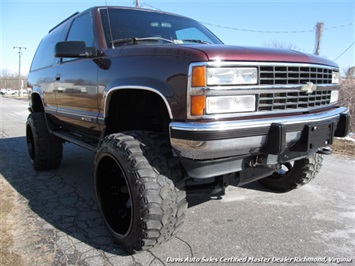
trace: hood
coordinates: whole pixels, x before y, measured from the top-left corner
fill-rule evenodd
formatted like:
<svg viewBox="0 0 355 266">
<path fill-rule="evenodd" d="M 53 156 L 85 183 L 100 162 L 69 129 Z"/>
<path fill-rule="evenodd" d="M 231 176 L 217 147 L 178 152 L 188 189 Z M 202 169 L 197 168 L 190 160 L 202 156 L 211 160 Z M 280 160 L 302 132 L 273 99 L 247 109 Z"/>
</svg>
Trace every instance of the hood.
<svg viewBox="0 0 355 266">
<path fill-rule="evenodd" d="M 303 53 L 297 51 L 286 49 L 263 48 L 255 47 L 246 47 L 226 45 L 191 45 L 190 48 L 194 48 L 204 52 L 207 56 L 210 61 L 218 59 L 222 61 L 246 61 L 277 62 L 298 63 L 317 64 L 338 67 L 338 65 L 331 61 L 315 55 Z"/>
<path fill-rule="evenodd" d="M 253 47 L 246 47 L 226 45 L 204 44 L 194 44 L 188 45 L 184 44 L 182 45 L 133 45 L 121 47 L 114 49 L 110 49 L 104 52 L 111 55 L 131 55 L 140 56 L 153 55 L 183 57 L 189 58 L 192 61 L 213 61 L 217 60 L 226 61 L 236 61 L 269 62 L 301 63 L 325 65 L 334 67 L 338 67 L 336 63 L 321 57 L 292 50 L 284 49 L 263 48 Z"/>
</svg>

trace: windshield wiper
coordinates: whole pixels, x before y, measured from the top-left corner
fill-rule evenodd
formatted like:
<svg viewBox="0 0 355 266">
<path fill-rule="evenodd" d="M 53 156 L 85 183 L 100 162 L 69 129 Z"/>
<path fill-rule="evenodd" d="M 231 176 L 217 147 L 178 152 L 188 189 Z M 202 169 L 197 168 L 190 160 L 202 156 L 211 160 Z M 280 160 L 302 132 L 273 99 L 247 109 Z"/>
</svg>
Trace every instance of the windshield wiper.
<svg viewBox="0 0 355 266">
<path fill-rule="evenodd" d="M 137 42 L 136 38 L 124 38 L 120 39 L 116 39 L 110 42 L 113 44 L 137 44 Z"/>
<path fill-rule="evenodd" d="M 211 43 L 206 41 L 194 39 L 184 39 L 181 41 L 186 42 L 190 42 L 204 44 L 211 44 Z"/>
<path fill-rule="evenodd" d="M 160 37 L 156 37 L 155 36 L 151 37 L 137 38 L 135 39 L 138 41 L 161 41 L 159 40 L 171 43 L 175 43 L 175 41 L 173 40 L 168 39 Z"/>
<path fill-rule="evenodd" d="M 172 40 L 161 37 L 155 36 L 151 36 L 153 37 L 147 37 L 139 38 L 135 37 L 131 38 L 125 38 L 113 40 L 112 42 L 113 46 L 114 44 L 123 45 L 136 45 L 140 43 L 141 42 L 158 41 L 162 41 L 170 43 L 178 44 L 182 44 L 185 42 L 189 42 L 203 44 L 211 44 L 211 43 L 206 41 L 195 39 L 194 39 Z"/>
<path fill-rule="evenodd" d="M 125 38 L 113 40 L 111 43 L 114 44 L 126 44 L 124 45 L 131 44 L 138 44 L 139 42 L 150 41 L 163 41 L 171 43 L 175 43 L 175 41 L 173 40 L 168 39 L 160 37 L 149 37 L 139 38 L 133 37 L 135 38 Z"/>
</svg>

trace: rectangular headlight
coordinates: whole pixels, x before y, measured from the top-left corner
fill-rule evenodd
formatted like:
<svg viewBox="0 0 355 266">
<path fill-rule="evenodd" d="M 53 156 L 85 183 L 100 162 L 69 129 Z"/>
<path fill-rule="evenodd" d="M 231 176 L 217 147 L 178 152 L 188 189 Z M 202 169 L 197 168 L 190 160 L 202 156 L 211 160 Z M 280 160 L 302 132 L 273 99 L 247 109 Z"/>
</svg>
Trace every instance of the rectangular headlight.
<svg viewBox="0 0 355 266">
<path fill-rule="evenodd" d="M 257 84 L 257 68 L 246 67 L 242 68 L 243 67 L 237 68 L 222 67 L 218 68 L 207 68 L 207 85 L 242 85 Z"/>
<path fill-rule="evenodd" d="M 340 73 L 338 72 L 333 71 L 332 74 L 332 83 L 335 84 L 339 84 L 340 80 Z"/>
<path fill-rule="evenodd" d="M 206 113 L 209 114 L 232 113 L 243 112 L 255 111 L 255 95 L 241 95 L 239 96 L 211 96 L 206 98 Z"/>
<path fill-rule="evenodd" d="M 331 92 L 331 96 L 330 103 L 334 103 L 338 101 L 339 96 L 339 92 L 338 90 L 334 90 L 332 91 Z"/>
</svg>

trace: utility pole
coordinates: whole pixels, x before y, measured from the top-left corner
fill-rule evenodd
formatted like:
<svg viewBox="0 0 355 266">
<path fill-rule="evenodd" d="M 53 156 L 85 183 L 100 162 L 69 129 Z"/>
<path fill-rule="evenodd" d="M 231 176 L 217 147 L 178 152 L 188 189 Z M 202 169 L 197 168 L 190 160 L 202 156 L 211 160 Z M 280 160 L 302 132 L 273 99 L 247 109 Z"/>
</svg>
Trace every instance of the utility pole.
<svg viewBox="0 0 355 266">
<path fill-rule="evenodd" d="M 22 53 L 21 51 L 22 49 L 26 50 L 26 47 L 20 47 L 14 46 L 13 49 L 18 49 L 19 59 L 19 69 L 18 73 L 19 87 L 19 91 L 21 95 L 22 98 L 23 94 L 21 79 L 21 57 Z"/>
<path fill-rule="evenodd" d="M 319 55 L 320 51 L 320 45 L 322 37 L 324 23 L 320 22 L 318 22 L 315 27 L 316 29 L 316 33 L 315 48 L 314 53 L 315 55 Z"/>
<path fill-rule="evenodd" d="M 135 6 L 137 8 L 139 8 L 139 0 L 136 0 L 135 3 L 136 3 Z"/>
</svg>

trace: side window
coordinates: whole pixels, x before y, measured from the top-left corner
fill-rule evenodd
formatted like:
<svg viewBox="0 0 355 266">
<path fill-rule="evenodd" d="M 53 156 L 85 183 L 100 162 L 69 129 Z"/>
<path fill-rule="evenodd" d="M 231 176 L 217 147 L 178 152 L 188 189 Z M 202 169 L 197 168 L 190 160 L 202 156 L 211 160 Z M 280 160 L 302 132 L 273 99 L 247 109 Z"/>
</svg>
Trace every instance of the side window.
<svg viewBox="0 0 355 266">
<path fill-rule="evenodd" d="M 75 19 L 72 24 L 68 35 L 66 40 L 69 41 L 84 41 L 86 45 L 86 47 L 94 47 L 95 45 L 95 40 L 93 32 L 91 14 L 87 13 Z M 73 58 L 63 58 L 62 61 L 64 62 L 69 61 L 75 59 Z"/>
<path fill-rule="evenodd" d="M 45 38 L 44 37 L 38 47 L 32 62 L 31 69 L 30 71 L 32 71 L 54 65 L 56 61 L 56 59 L 54 56 L 54 50 L 55 44 L 61 40 L 61 37 L 63 32 L 61 27 L 48 34 Z"/>
<path fill-rule="evenodd" d="M 93 33 L 92 22 L 91 16 L 90 13 L 87 13 L 83 15 L 74 20 L 74 21 L 70 29 L 67 39 L 67 41 L 85 41 L 87 47 L 91 47 L 95 46 L 95 41 Z"/>
</svg>

